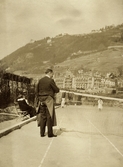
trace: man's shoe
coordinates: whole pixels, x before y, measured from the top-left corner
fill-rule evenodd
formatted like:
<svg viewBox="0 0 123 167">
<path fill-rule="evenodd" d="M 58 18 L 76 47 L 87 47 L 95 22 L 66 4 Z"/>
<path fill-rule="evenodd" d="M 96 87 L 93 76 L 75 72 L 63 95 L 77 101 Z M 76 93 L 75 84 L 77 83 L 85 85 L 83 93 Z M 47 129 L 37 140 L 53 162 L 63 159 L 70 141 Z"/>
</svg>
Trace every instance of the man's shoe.
<svg viewBox="0 0 123 167">
<path fill-rule="evenodd" d="M 45 135 L 41 135 L 41 137 L 45 137 Z"/>
<path fill-rule="evenodd" d="M 57 135 L 56 135 L 52 134 L 54 135 L 48 136 L 49 138 L 53 137 L 57 137 Z"/>
</svg>

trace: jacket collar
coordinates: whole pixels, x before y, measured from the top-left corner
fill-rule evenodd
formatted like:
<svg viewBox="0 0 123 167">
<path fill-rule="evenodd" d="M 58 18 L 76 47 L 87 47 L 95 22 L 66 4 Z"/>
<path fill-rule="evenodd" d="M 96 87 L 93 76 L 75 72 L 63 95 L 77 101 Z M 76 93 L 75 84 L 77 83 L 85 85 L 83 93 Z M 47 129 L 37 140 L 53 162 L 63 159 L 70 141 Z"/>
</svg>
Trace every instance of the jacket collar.
<svg viewBox="0 0 123 167">
<path fill-rule="evenodd" d="M 49 78 L 50 78 L 50 77 L 47 73 L 45 76 Z"/>
</svg>

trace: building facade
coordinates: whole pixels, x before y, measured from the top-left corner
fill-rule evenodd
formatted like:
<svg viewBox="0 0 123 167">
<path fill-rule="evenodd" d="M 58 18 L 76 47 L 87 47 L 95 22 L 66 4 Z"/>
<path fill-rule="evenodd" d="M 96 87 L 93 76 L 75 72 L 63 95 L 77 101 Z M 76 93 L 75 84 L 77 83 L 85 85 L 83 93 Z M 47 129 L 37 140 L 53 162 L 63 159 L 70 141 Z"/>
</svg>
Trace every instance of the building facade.
<svg viewBox="0 0 123 167">
<path fill-rule="evenodd" d="M 75 76 L 69 72 L 70 73 L 67 73 L 62 76 L 56 77 L 55 80 L 60 89 L 75 90 L 85 90 L 85 92 L 98 92 L 96 93 L 101 92 L 105 92 L 104 90 L 108 89 L 107 88 L 111 89 L 115 89 L 116 88 L 116 84 L 115 80 L 105 77 L 101 77 L 101 75 L 92 75 L 89 73 L 83 73 L 80 75 Z M 118 81 L 117 85 L 119 86 L 117 87 L 123 87 L 123 80 L 119 80 L 121 81 Z"/>
</svg>

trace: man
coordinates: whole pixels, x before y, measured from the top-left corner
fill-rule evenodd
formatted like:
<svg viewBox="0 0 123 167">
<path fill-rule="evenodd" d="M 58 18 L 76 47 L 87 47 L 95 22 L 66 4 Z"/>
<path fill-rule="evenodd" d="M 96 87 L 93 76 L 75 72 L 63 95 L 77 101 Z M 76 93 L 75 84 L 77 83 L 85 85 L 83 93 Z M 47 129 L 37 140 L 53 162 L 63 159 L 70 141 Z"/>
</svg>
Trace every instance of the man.
<svg viewBox="0 0 123 167">
<path fill-rule="evenodd" d="M 62 96 L 61 107 L 64 108 L 65 104 L 65 102 L 66 92 L 62 92 Z"/>
<path fill-rule="evenodd" d="M 57 136 L 53 134 L 53 126 L 56 126 L 56 118 L 54 104 L 54 99 L 55 93 L 57 93 L 59 92 L 59 88 L 56 85 L 53 79 L 53 70 L 51 69 L 47 69 L 45 73 L 46 74 L 43 78 L 39 80 L 37 87 L 37 92 L 39 104 L 38 102 L 38 112 L 40 115 L 40 123 L 37 125 L 40 126 L 40 133 L 41 137 L 44 137 L 45 135 L 45 128 L 47 124 L 48 133 L 48 137 L 55 137 Z"/>
<path fill-rule="evenodd" d="M 103 102 L 101 98 L 98 100 L 98 107 L 99 111 L 102 110 L 103 106 Z"/>
</svg>

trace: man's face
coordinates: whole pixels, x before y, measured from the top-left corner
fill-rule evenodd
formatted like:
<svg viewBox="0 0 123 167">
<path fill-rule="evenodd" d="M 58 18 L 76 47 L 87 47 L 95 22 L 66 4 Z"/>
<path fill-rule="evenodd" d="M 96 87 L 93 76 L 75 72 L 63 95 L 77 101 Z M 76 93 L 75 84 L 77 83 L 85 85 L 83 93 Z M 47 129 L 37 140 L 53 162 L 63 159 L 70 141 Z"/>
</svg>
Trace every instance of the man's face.
<svg viewBox="0 0 123 167">
<path fill-rule="evenodd" d="M 49 73 L 50 78 L 53 78 L 54 73 L 52 72 Z"/>
</svg>

